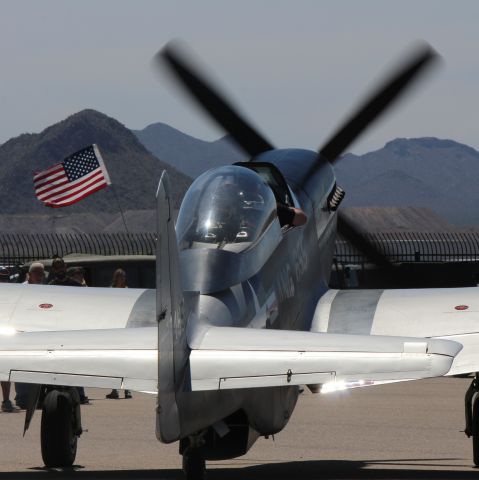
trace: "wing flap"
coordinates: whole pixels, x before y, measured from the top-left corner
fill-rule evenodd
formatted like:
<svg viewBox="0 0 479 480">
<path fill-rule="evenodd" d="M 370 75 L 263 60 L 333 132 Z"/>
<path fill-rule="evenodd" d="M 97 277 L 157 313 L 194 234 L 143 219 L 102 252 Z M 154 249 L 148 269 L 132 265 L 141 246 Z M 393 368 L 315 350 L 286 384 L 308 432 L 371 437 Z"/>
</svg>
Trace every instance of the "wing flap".
<svg viewBox="0 0 479 480">
<path fill-rule="evenodd" d="M 13 382 L 31 383 L 47 385 L 78 386 L 84 386 L 100 388 L 111 388 L 118 389 L 122 388 L 123 378 L 121 377 L 112 377 L 85 375 L 52 373 L 44 372 L 11 370 L 9 380 Z"/>
<path fill-rule="evenodd" d="M 322 334 L 309 332 L 210 327 L 191 342 L 192 350 L 190 357 L 191 383 L 192 390 L 208 390 L 298 385 L 304 384 L 343 385 L 349 384 L 359 386 L 440 376 L 448 372 L 455 357 L 462 347 L 459 343 L 447 340 L 401 337 L 388 337 L 361 335 Z"/>
<path fill-rule="evenodd" d="M 124 388 L 141 391 L 157 391 L 157 331 L 155 327 L 142 328 L 51 332 L 32 332 L 0 337 L 0 380 L 57 385 L 111 388 Z"/>
</svg>

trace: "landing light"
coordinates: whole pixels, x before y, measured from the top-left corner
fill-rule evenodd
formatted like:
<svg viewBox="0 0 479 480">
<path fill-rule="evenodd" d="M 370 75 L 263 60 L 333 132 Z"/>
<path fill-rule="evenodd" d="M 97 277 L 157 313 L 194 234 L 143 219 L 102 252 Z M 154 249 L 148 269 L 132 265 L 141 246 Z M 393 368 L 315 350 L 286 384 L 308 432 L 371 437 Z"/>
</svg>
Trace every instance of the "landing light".
<svg viewBox="0 0 479 480">
<path fill-rule="evenodd" d="M 332 381 L 324 384 L 323 385 L 321 389 L 321 393 L 323 394 L 330 393 L 347 389 L 346 382 L 342 381 Z"/>
<path fill-rule="evenodd" d="M 322 394 L 331 393 L 336 391 L 340 391 L 352 388 L 356 388 L 360 387 L 367 386 L 374 384 L 374 381 L 361 379 L 359 380 L 347 381 L 341 380 L 328 382 L 322 385 L 321 392 Z"/>
</svg>

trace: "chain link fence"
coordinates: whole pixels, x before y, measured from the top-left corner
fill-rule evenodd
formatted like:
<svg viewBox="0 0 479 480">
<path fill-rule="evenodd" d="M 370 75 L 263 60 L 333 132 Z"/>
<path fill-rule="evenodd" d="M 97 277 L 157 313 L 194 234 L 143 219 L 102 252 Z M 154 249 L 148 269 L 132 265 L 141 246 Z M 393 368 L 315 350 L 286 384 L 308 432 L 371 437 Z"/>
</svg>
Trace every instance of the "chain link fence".
<svg viewBox="0 0 479 480">
<path fill-rule="evenodd" d="M 364 238 L 393 263 L 413 263 L 474 262 L 479 261 L 479 233 L 473 232 L 424 233 L 404 232 L 390 232 L 386 233 L 365 234 Z M 338 238 L 336 242 L 335 259 L 339 264 L 359 264 L 368 263 L 368 259 L 344 239 Z"/>
<path fill-rule="evenodd" d="M 63 256 L 71 254 L 108 255 L 155 255 L 155 233 L 117 233 L 113 234 L 100 233 L 90 234 L 0 234 L 0 265 L 18 265 L 32 260 L 50 258 L 56 255 Z M 434 233 L 391 232 L 387 233 L 364 234 L 365 238 L 392 262 L 407 263 L 475 262 L 479 261 L 479 233 L 472 232 Z M 368 259 L 344 239 L 338 238 L 336 242 L 335 259 L 338 264 L 360 264 L 367 263 Z"/>
<path fill-rule="evenodd" d="M 51 258 L 55 256 L 65 256 L 69 254 L 112 255 L 155 255 L 155 233 L 135 233 L 131 234 L 123 233 L 113 234 L 99 233 L 97 234 L 0 234 L 0 262 L 4 265 L 17 265 L 33 260 Z"/>
</svg>

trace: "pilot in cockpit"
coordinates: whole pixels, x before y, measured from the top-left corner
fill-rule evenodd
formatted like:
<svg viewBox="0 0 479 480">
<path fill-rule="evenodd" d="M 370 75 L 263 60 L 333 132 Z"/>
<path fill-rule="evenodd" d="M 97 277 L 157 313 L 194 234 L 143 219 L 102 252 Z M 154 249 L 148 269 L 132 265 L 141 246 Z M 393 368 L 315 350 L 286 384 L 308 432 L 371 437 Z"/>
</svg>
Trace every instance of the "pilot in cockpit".
<svg viewBox="0 0 479 480">
<path fill-rule="evenodd" d="M 190 188 L 183 202 L 177 222 L 177 232 L 180 243 L 180 249 L 204 248 L 212 244 L 217 248 L 238 251 L 257 240 L 277 215 L 281 225 L 299 226 L 307 222 L 306 215 L 301 210 L 278 203 L 270 186 L 256 173 L 243 167 L 233 165 L 222 167 L 214 171 L 207 172 L 198 178 Z"/>
<path fill-rule="evenodd" d="M 217 242 L 234 243 L 240 231 L 242 222 L 242 215 L 240 201 L 240 191 L 237 185 L 231 182 L 227 182 L 219 184 L 211 199 L 216 208 L 209 211 L 204 225 L 207 231 L 205 238 L 217 243 Z"/>
</svg>

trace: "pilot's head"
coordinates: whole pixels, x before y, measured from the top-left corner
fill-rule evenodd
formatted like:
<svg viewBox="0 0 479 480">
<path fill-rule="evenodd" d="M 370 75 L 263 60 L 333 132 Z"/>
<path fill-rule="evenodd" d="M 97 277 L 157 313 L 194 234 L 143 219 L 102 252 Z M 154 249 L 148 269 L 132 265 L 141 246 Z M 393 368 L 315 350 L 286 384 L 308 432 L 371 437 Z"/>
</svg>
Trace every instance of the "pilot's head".
<svg viewBox="0 0 479 480">
<path fill-rule="evenodd" d="M 204 248 L 205 243 L 217 244 L 220 248 L 222 243 L 253 242 L 269 223 L 276 211 L 276 203 L 274 195 L 271 189 L 257 173 L 244 167 L 235 165 L 229 165 L 207 171 L 195 180 L 185 196 L 180 211 L 177 224 L 177 233 L 181 249 L 190 248 Z"/>
<path fill-rule="evenodd" d="M 241 203 L 240 190 L 236 184 L 232 182 L 226 182 L 218 186 L 212 198 L 212 203 L 214 207 L 211 220 L 216 232 L 219 241 L 233 241 L 240 228 L 241 216 Z"/>
</svg>

